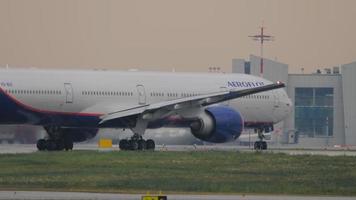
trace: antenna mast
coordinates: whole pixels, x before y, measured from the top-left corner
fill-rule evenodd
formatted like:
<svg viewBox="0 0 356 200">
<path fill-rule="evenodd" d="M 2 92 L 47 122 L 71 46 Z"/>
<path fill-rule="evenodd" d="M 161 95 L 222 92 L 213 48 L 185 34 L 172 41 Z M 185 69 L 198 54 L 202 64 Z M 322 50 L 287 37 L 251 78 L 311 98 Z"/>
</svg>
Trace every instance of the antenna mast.
<svg viewBox="0 0 356 200">
<path fill-rule="evenodd" d="M 260 33 L 259 35 L 247 36 L 253 39 L 255 41 L 259 41 L 260 43 L 260 76 L 263 77 L 263 71 L 264 73 L 263 64 L 263 45 L 264 41 L 273 41 L 274 39 L 274 37 L 270 35 L 265 35 L 264 32 L 264 26 L 262 21 L 262 26 L 260 28 Z"/>
</svg>

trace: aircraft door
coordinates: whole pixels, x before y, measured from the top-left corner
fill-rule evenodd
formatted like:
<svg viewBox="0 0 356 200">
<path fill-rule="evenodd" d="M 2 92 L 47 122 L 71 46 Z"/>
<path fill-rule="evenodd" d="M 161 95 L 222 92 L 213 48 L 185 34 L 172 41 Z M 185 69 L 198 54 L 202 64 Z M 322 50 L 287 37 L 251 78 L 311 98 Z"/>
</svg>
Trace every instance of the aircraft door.
<svg viewBox="0 0 356 200">
<path fill-rule="evenodd" d="M 272 93 L 274 97 L 273 100 L 274 98 L 273 105 L 273 115 L 272 115 L 274 119 L 272 120 L 276 120 L 278 117 L 279 116 L 281 115 L 280 110 L 281 112 L 280 105 L 280 99 L 278 91 L 272 90 Z"/>
<path fill-rule="evenodd" d="M 137 85 L 136 88 L 137 86 L 138 98 L 138 102 L 141 106 L 142 105 L 146 104 L 146 96 L 145 89 L 143 85 Z"/>
<path fill-rule="evenodd" d="M 64 83 L 64 86 L 66 98 L 66 103 L 73 103 L 73 89 L 71 83 Z"/>
<path fill-rule="evenodd" d="M 273 101 L 274 106 L 273 107 L 274 109 L 278 109 L 280 106 L 280 98 L 279 100 L 280 97 L 278 91 L 274 90 L 272 91 L 274 98 L 274 103 Z"/>
</svg>

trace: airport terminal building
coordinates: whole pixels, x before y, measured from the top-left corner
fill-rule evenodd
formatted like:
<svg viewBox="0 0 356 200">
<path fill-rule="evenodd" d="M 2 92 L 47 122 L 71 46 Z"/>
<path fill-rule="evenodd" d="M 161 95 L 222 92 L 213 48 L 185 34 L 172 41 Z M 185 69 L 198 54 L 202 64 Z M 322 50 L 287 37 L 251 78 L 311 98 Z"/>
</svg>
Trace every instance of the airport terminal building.
<svg viewBox="0 0 356 200">
<path fill-rule="evenodd" d="M 288 64 L 286 64 L 264 58 L 264 72 L 263 77 L 272 81 L 280 80 L 288 84 L 286 90 L 294 105 L 294 109 L 288 118 L 275 126 L 271 141 L 271 145 L 289 145 L 308 148 L 316 147 L 318 148 L 340 146 L 356 146 L 356 77 L 356 62 L 336 67 L 319 70 L 311 74 L 288 74 Z M 260 57 L 251 55 L 248 61 L 243 59 L 232 59 L 232 73 L 244 73 L 260 76 Z"/>
</svg>

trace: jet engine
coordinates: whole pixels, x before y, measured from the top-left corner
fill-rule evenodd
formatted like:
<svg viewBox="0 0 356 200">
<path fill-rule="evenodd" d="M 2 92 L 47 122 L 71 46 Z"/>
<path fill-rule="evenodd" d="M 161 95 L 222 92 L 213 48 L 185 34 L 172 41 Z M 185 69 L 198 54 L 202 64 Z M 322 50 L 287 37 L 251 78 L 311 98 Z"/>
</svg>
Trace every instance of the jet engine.
<svg viewBox="0 0 356 200">
<path fill-rule="evenodd" d="M 204 112 L 196 119 L 190 124 L 190 128 L 192 133 L 195 137 L 200 139 L 204 141 L 216 143 L 222 143 L 234 140 L 239 137 L 243 129 L 244 122 L 240 113 L 229 107 L 223 106 L 215 106 L 206 108 Z"/>
</svg>

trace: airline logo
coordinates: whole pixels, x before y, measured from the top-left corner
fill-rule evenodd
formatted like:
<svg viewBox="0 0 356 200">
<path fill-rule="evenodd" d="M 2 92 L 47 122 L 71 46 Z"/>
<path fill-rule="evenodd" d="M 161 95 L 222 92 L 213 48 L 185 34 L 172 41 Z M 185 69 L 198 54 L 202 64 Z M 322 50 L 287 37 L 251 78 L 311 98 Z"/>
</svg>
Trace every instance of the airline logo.
<svg viewBox="0 0 356 200">
<path fill-rule="evenodd" d="M 250 88 L 262 86 L 266 85 L 263 83 L 265 82 L 254 82 L 250 81 L 252 82 L 244 81 L 228 81 L 228 87 L 239 88 Z"/>
</svg>

